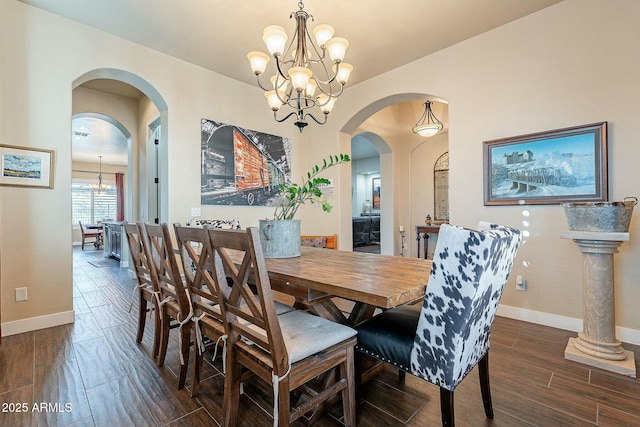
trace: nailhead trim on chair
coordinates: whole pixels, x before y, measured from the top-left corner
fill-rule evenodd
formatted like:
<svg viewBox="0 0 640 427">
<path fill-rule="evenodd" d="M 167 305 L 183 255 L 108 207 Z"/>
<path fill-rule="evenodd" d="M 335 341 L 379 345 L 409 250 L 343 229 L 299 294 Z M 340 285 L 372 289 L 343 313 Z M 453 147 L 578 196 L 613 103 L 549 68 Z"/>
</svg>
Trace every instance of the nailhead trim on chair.
<svg viewBox="0 0 640 427">
<path fill-rule="evenodd" d="M 362 352 L 367 355 L 392 365 L 404 371 L 409 372 L 410 368 L 397 363 L 394 361 L 385 358 L 376 353 L 371 352 L 357 345 L 356 344 L 356 349 Z"/>
</svg>

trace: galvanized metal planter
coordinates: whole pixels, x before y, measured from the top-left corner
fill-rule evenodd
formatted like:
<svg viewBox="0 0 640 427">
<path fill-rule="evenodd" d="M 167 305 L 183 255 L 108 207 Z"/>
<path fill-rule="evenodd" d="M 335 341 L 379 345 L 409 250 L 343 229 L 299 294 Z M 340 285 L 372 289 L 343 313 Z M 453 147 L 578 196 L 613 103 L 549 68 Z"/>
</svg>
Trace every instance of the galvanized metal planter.
<svg viewBox="0 0 640 427">
<path fill-rule="evenodd" d="M 623 202 L 605 202 L 583 203 L 564 203 L 565 214 L 567 218 L 569 229 L 573 231 L 623 232 L 628 232 L 630 222 L 633 211 L 633 207 L 637 204 L 637 198 L 633 197 L 626 197 Z"/>
<path fill-rule="evenodd" d="M 259 220 L 259 231 L 263 250 L 265 258 L 290 258 L 300 256 L 300 249 L 301 243 L 300 220 Z"/>
</svg>

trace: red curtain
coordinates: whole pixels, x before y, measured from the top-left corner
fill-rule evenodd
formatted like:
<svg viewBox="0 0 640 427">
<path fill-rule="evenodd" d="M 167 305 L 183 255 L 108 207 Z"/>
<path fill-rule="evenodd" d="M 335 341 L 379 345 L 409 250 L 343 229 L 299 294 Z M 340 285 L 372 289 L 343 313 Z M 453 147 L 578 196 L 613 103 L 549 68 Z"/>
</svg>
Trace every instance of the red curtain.
<svg viewBox="0 0 640 427">
<path fill-rule="evenodd" d="M 116 221 L 124 221 L 124 173 L 115 173 L 116 185 L 116 190 L 117 206 Z"/>
</svg>

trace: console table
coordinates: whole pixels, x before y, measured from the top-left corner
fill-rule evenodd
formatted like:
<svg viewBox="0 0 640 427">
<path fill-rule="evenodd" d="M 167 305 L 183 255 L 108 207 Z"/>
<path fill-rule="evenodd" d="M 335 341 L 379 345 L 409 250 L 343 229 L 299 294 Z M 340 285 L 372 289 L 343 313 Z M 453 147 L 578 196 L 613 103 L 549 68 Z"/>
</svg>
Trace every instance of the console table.
<svg viewBox="0 0 640 427">
<path fill-rule="evenodd" d="M 417 243 L 417 257 L 420 258 L 421 256 L 421 241 L 425 242 L 424 243 L 424 258 L 427 259 L 428 251 L 428 244 L 429 234 L 438 234 L 439 232 L 440 225 L 425 225 L 423 226 L 415 226 L 416 237 Z"/>
<path fill-rule="evenodd" d="M 571 338 L 565 350 L 565 359 L 571 360 L 636 378 L 634 353 L 623 349 L 620 341 L 615 338 L 614 272 L 613 255 L 618 252 L 617 248 L 625 241 L 629 241 L 629 233 L 617 232 L 602 232 L 570 231 L 561 233 L 562 238 L 574 240 L 582 253 L 583 258 L 582 269 L 583 297 L 584 310 L 583 331 L 579 333 L 577 338 Z"/>
</svg>

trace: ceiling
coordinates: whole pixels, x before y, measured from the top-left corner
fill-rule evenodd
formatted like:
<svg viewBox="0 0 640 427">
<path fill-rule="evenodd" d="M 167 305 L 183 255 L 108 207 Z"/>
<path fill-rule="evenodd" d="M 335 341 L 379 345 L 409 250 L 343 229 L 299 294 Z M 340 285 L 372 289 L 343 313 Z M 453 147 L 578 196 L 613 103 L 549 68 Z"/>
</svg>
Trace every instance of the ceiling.
<svg viewBox="0 0 640 427">
<path fill-rule="evenodd" d="M 269 24 L 282 25 L 291 36 L 295 25 L 289 14 L 298 9 L 296 0 L 245 0 L 241 2 L 225 0 L 192 0 L 188 2 L 172 0 L 18 0 L 23 3 L 34 6 L 156 50 L 243 82 L 255 84 L 255 78 L 246 59 L 246 52 L 253 50 L 267 51 L 262 40 L 262 29 Z M 308 25 L 312 29 L 316 24 L 327 23 L 334 27 L 338 36 L 348 38 L 350 45 L 344 60 L 354 65 L 348 87 L 557 3 L 562 0 L 395 0 L 306 0 L 304 7 L 315 19 Z M 110 87 L 113 81 L 95 82 L 93 89 L 134 98 L 143 95 L 126 86 Z"/>
<path fill-rule="evenodd" d="M 296 0 L 247 0 L 241 1 L 219 0 L 191 0 L 187 2 L 174 0 L 20 0 L 20 1 L 140 44 L 235 79 L 251 83 L 255 80 L 245 55 L 252 50 L 267 51 L 262 41 L 262 28 L 272 24 L 282 25 L 290 35 L 295 25 L 289 14 L 298 9 Z M 306 0 L 305 10 L 315 18 L 310 27 L 323 23 L 331 24 L 336 29 L 336 36 L 346 37 L 351 43 L 344 60 L 354 65 L 354 69 L 348 85 L 352 86 L 360 82 L 557 3 L 562 0 L 405 0 Z"/>
<path fill-rule="evenodd" d="M 74 162 L 93 163 L 99 163 L 99 156 L 102 156 L 102 163 L 121 166 L 127 166 L 128 162 L 128 139 L 120 129 L 108 120 L 102 118 L 90 116 L 81 116 L 72 118 L 72 159 Z"/>
</svg>

